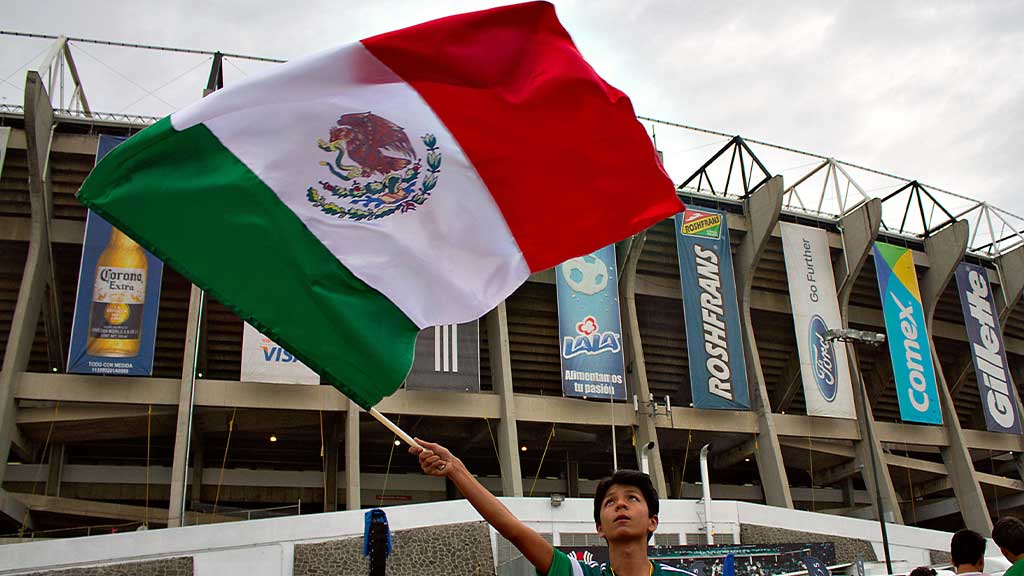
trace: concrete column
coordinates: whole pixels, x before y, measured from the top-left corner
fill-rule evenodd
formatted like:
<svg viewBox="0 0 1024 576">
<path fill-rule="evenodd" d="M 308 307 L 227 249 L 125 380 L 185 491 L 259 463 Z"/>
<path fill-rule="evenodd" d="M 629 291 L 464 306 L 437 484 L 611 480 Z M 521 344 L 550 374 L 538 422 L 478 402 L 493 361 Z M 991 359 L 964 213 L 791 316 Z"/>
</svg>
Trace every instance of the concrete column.
<svg viewBox="0 0 1024 576">
<path fill-rule="evenodd" d="M 649 473 L 659 494 L 668 495 L 667 484 L 664 472 L 654 417 L 650 409 L 645 408 L 644 402 L 650 397 L 650 393 L 645 364 L 645 360 L 639 328 L 635 298 L 636 268 L 646 240 L 646 232 L 640 232 L 629 244 L 624 266 L 620 272 L 620 300 L 624 305 L 622 312 L 622 331 L 624 339 L 624 359 L 627 367 L 626 376 L 631 385 L 630 390 L 640 399 L 640 409 L 637 415 L 636 440 L 637 462 L 643 462 L 644 457 L 648 458 Z"/>
<path fill-rule="evenodd" d="M 190 442 L 192 421 L 192 409 L 194 393 L 196 352 L 199 340 L 199 322 L 204 298 L 202 290 L 193 285 L 191 291 L 179 392 L 179 399 L 170 489 L 168 516 L 168 527 L 179 527 L 183 525 L 182 513 L 185 496 L 185 487 L 187 479 L 187 456 Z"/>
<path fill-rule="evenodd" d="M 349 399 L 345 419 L 345 506 L 346 510 L 357 510 L 361 508 L 360 457 L 360 434 L 359 421 L 361 408 Z"/>
<path fill-rule="evenodd" d="M 500 420 L 498 424 L 498 443 L 499 461 L 502 479 L 502 496 L 523 497 L 522 475 L 519 456 L 515 401 L 512 382 L 507 313 L 505 303 L 501 302 L 497 307 L 488 313 L 486 320 L 493 389 L 500 397 Z"/>
<path fill-rule="evenodd" d="M 571 454 L 567 454 L 566 467 L 566 496 L 572 498 L 579 497 L 579 464 L 577 459 Z"/>
<path fill-rule="evenodd" d="M 920 285 L 929 342 L 933 353 L 933 362 L 942 411 L 943 427 L 950 446 L 941 449 L 941 453 L 966 526 L 986 536 L 990 536 L 992 524 L 984 497 L 976 477 L 973 464 L 941 366 L 935 351 L 932 326 L 935 309 L 940 298 L 965 253 L 969 237 L 969 224 L 961 219 L 925 240 L 924 249 L 929 258 L 930 266 L 921 279 Z"/>
<path fill-rule="evenodd" d="M 65 445 L 62 443 L 55 443 L 50 446 L 48 458 L 48 474 L 45 492 L 46 496 L 59 496 L 62 473 L 63 467 L 66 461 L 65 454 Z"/>
<path fill-rule="evenodd" d="M 995 262 L 1000 280 L 1000 287 L 994 296 L 996 310 L 1004 340 L 1007 321 L 1011 313 L 1021 300 L 1024 293 L 1024 245 L 1017 248 L 998 257 Z M 1019 478 L 1024 479 L 1024 436 L 1018 436 L 1021 446 L 1015 452 L 1014 459 Z M 1024 406 L 1018 393 L 1014 395 L 1018 414 L 1024 416 Z M 1019 391 L 1020 379 L 1014 379 L 1009 365 L 1007 368 L 1008 374 L 1013 380 Z M 967 370 L 973 369 L 973 363 L 968 359 Z"/>
<path fill-rule="evenodd" d="M 866 391 L 855 346 L 847 343 L 848 359 L 853 385 L 862 389 L 855 391 L 854 396 L 860 440 L 855 443 L 858 461 L 864 464 L 861 474 L 867 490 L 872 496 L 872 507 L 876 519 L 879 515 L 874 496 L 876 492 L 875 477 L 877 473 L 883 509 L 886 513 L 886 520 L 900 524 L 904 522 L 900 506 L 875 428 L 875 423 L 870 403 L 864 403 L 861 390 Z M 840 224 L 844 249 L 841 258 L 834 267 L 841 316 L 844 327 L 849 327 L 848 315 L 850 298 L 853 287 L 869 256 L 881 222 L 881 201 L 876 198 L 865 203 L 842 218 Z"/>
<path fill-rule="evenodd" d="M 735 275 L 743 335 L 743 342 L 752 409 L 757 413 L 759 430 L 755 447 L 760 477 L 766 503 L 773 506 L 793 508 L 793 502 L 761 365 L 751 318 L 751 300 L 752 283 L 760 258 L 777 223 L 781 209 L 784 189 L 782 176 L 775 176 L 748 196 L 744 203 L 744 212 L 748 222 L 748 231 L 741 241 L 735 256 Z"/>
<path fill-rule="evenodd" d="M 198 512 L 202 496 L 201 488 L 204 469 L 203 463 L 204 457 L 204 441 L 202 431 L 194 430 L 193 434 L 191 451 L 192 457 L 192 474 L 191 491 L 189 501 L 190 504 L 189 509 Z"/>
<path fill-rule="evenodd" d="M 30 174 L 30 200 L 31 218 L 29 247 L 0 373 L 0 486 L 4 480 L 11 443 L 20 436 L 16 428 L 14 390 L 17 377 L 27 369 L 34 337 L 45 295 L 45 290 L 50 268 L 49 238 L 45 219 L 48 212 L 46 205 L 47 197 L 41 180 L 49 147 L 53 122 L 53 111 L 39 75 L 34 71 L 27 73 L 25 91 L 25 118 Z M 22 523 L 24 507 L 4 495 L 0 488 L 0 511 Z"/>
<path fill-rule="evenodd" d="M 325 452 L 324 465 L 324 512 L 333 512 L 338 510 L 338 480 L 339 458 L 339 415 L 334 412 L 324 413 L 324 448 Z"/>
</svg>

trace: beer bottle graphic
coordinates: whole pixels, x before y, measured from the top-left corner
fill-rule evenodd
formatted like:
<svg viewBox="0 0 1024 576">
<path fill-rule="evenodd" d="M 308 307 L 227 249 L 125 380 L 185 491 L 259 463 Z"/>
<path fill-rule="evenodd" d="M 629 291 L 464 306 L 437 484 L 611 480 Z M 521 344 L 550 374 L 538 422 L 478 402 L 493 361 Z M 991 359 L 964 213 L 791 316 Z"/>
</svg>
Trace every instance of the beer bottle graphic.
<svg viewBox="0 0 1024 576">
<path fill-rule="evenodd" d="M 103 357 L 132 357 L 137 355 L 140 347 L 148 265 L 146 255 L 141 246 L 113 226 L 110 239 L 97 261 L 90 315 L 87 349 L 87 354 Z"/>
</svg>

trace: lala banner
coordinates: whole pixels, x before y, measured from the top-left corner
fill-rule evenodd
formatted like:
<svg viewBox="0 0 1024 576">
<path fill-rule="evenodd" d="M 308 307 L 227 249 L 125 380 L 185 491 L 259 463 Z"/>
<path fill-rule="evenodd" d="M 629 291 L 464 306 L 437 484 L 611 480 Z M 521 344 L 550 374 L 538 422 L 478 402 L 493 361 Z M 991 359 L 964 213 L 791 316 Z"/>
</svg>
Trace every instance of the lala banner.
<svg viewBox="0 0 1024 576">
<path fill-rule="evenodd" d="M 827 330 L 842 327 L 827 234 L 824 230 L 781 221 L 781 234 L 804 393 L 807 415 L 854 419 L 856 416 L 846 346 L 826 339 Z"/>
<path fill-rule="evenodd" d="M 674 217 L 680 270 L 693 405 L 698 408 L 749 410 L 749 398 L 728 229 L 725 213 L 707 209 L 688 209 Z"/>
<path fill-rule="evenodd" d="M 1008 369 L 1001 330 L 985 268 L 962 261 L 955 271 L 968 338 L 971 348 L 987 431 L 1020 434 L 1021 426 L 1014 384 Z"/>
<path fill-rule="evenodd" d="M 320 384 L 320 376 L 294 356 L 247 322 L 243 322 L 243 337 L 241 359 L 241 381 L 296 384 Z"/>
<path fill-rule="evenodd" d="M 152 372 L 163 264 L 159 259 L 90 210 L 87 215 L 67 366 L 67 373 L 149 376 Z M 96 157 L 96 163 L 127 138 L 100 134 Z"/>
<path fill-rule="evenodd" d="M 618 289 L 617 265 L 614 244 L 588 255 L 571 259 L 555 268 L 563 394 L 569 397 L 616 399 L 623 401 L 626 397 Z"/>
<path fill-rule="evenodd" d="M 909 249 L 875 241 L 873 252 L 881 299 L 900 412 L 902 421 L 929 424 L 941 424 L 942 420 L 931 349 L 928 337 L 912 253 Z"/>
<path fill-rule="evenodd" d="M 479 321 L 473 321 L 468 323 L 433 326 L 420 331 L 416 344 L 414 360 L 411 370 L 406 380 L 406 388 L 412 390 L 428 390 L 474 392 L 480 392 L 480 362 Z"/>
</svg>

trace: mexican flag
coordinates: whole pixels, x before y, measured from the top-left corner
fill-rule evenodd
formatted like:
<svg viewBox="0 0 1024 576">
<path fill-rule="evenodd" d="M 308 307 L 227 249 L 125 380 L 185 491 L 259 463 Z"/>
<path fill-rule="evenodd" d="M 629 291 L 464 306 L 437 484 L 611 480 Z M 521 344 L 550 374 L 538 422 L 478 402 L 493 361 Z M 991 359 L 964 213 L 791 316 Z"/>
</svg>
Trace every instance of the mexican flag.
<svg viewBox="0 0 1024 576">
<path fill-rule="evenodd" d="M 409 371 L 419 328 L 475 320 L 497 306 L 533 273 L 615 242 L 683 209 L 626 95 L 604 82 L 583 59 L 548 3 L 536 2 L 458 15 L 377 36 L 297 60 L 219 91 L 145 129 L 105 157 L 81 187 L 79 199 L 293 354 L 364 408 L 398 389 Z"/>
</svg>

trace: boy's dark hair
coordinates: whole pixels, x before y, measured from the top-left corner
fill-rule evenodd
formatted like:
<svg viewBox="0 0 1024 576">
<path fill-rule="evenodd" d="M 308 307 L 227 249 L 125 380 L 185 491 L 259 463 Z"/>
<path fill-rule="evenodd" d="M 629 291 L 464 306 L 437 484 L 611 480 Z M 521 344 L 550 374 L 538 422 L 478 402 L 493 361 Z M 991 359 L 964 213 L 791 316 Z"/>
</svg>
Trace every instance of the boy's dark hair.
<svg viewBox="0 0 1024 576">
<path fill-rule="evenodd" d="M 610 487 L 615 484 L 635 487 L 640 490 L 645 499 L 650 517 L 656 516 L 659 511 L 658 495 L 649 476 L 644 473 L 634 470 L 618 470 L 613 475 L 600 480 L 597 486 L 594 498 L 594 514 L 595 524 L 600 525 L 600 513 L 604 499 Z"/>
<path fill-rule="evenodd" d="M 992 533 L 992 537 L 997 545 L 1015 555 L 1024 554 L 1024 522 L 1015 517 L 1003 517 L 996 521 L 993 527 Z"/>
<path fill-rule="evenodd" d="M 935 569 L 928 566 L 920 566 L 915 568 L 910 572 L 909 576 L 936 576 L 937 573 Z"/>
<path fill-rule="evenodd" d="M 986 540 L 978 533 L 969 529 L 961 529 L 954 534 L 951 540 L 950 547 L 951 556 L 954 567 L 964 564 L 976 565 L 983 559 L 986 549 Z"/>
</svg>

